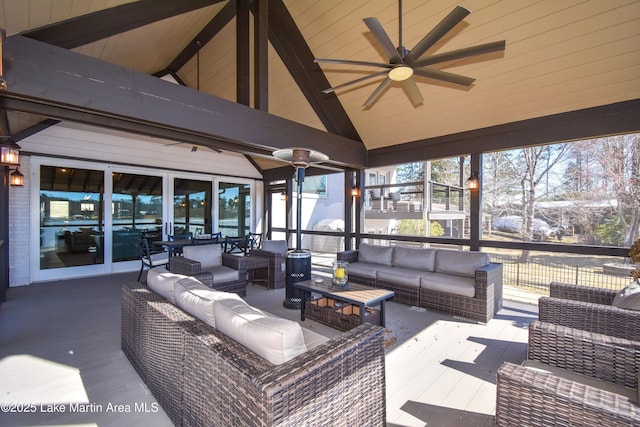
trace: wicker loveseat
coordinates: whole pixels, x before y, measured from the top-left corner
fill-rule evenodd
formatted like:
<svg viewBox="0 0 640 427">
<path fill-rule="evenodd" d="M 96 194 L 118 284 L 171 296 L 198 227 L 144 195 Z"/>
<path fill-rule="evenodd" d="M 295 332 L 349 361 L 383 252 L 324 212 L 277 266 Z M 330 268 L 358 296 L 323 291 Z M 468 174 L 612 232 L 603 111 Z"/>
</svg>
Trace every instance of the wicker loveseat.
<svg viewBox="0 0 640 427">
<path fill-rule="evenodd" d="M 618 291 L 608 289 L 596 288 L 580 285 L 551 282 L 550 287 L 550 297 L 540 297 L 539 302 L 539 319 L 542 321 L 636 341 L 640 341 L 640 311 L 619 308 L 612 305 L 614 298 Z"/>
<path fill-rule="evenodd" d="M 506 361 L 498 370 L 497 383 L 496 425 L 517 427 L 538 426 L 640 426 L 640 407 L 638 392 L 638 376 L 640 364 L 640 343 L 558 325 L 533 320 L 529 327 L 528 358 L 521 366 Z"/>
<path fill-rule="evenodd" d="M 349 261 L 349 281 L 379 288 L 395 291 L 394 301 L 440 311 L 485 323 L 492 319 L 502 306 L 502 264 L 490 262 L 488 255 L 480 252 L 459 251 L 425 248 L 416 248 L 400 246 L 381 246 L 362 243 L 358 250 L 345 251 L 337 254 L 337 260 Z"/>
<path fill-rule="evenodd" d="M 140 282 L 122 285 L 122 349 L 146 385 L 175 425 L 264 426 L 309 425 L 356 425 L 385 426 L 385 376 L 383 328 L 369 324 L 365 324 L 321 343 L 281 364 L 273 364 L 212 326 L 186 312 Z"/>
</svg>

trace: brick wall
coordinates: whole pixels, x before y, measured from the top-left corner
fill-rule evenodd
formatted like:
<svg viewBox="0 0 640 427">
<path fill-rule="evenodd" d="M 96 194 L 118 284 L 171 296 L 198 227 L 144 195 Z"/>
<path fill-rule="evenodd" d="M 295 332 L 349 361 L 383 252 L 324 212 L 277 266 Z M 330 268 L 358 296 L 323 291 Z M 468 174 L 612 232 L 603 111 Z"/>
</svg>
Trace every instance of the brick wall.
<svg viewBox="0 0 640 427">
<path fill-rule="evenodd" d="M 20 161 L 20 171 L 24 176 L 24 187 L 10 187 L 9 194 L 9 269 L 10 278 L 9 281 L 9 286 L 29 285 L 30 257 L 30 240 L 29 236 L 30 206 L 29 186 L 30 176 L 30 157 L 26 156 L 21 156 Z"/>
</svg>

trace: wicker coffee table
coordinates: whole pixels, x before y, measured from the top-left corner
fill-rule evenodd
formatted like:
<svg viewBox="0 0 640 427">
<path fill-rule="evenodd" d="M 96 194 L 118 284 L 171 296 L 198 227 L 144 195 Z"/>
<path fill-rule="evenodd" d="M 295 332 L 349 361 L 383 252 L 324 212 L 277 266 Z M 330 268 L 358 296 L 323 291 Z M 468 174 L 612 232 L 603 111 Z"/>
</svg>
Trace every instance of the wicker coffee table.
<svg viewBox="0 0 640 427">
<path fill-rule="evenodd" d="M 354 327 L 365 322 L 369 316 L 373 319 L 378 319 L 381 326 L 385 327 L 385 302 L 394 296 L 394 291 L 373 288 L 363 285 L 350 283 L 347 288 L 332 286 L 331 278 L 324 278 L 320 284 L 312 280 L 296 282 L 292 286 L 305 292 L 305 304 L 301 304 L 301 320 L 305 321 L 307 306 L 311 304 L 316 304 L 313 308 L 317 307 L 324 310 L 322 318 L 310 317 L 314 320 L 320 320 L 330 325 L 343 329 L 339 325 L 346 315 L 358 320 L 355 325 L 349 325 L 343 328 Z M 314 300 L 310 299 L 311 294 L 320 294 L 321 298 Z M 319 302 L 323 302 L 321 308 Z M 373 309 L 379 305 L 379 309 Z"/>
</svg>

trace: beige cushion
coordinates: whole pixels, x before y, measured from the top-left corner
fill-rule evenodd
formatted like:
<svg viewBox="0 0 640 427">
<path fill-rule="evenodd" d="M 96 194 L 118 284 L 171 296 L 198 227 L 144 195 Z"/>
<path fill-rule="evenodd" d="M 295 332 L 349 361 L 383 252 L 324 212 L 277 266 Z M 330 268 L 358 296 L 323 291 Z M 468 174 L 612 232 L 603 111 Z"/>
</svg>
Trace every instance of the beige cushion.
<svg viewBox="0 0 640 427">
<path fill-rule="evenodd" d="M 475 271 L 480 268 L 485 266 L 490 263 L 489 255 L 479 252 L 445 250 L 439 249 L 436 254 L 435 261 L 435 272 L 470 277 L 475 277 Z"/>
<path fill-rule="evenodd" d="M 390 266 L 392 265 L 392 261 L 393 247 L 387 246 L 374 245 L 363 243 L 359 246 L 358 259 L 359 262 L 365 262 Z"/>
<path fill-rule="evenodd" d="M 288 246 L 286 240 L 264 240 L 261 245 L 261 249 L 265 251 L 272 252 L 284 255 L 288 252 Z"/>
<path fill-rule="evenodd" d="M 243 301 L 237 294 L 212 290 L 193 277 L 187 277 L 176 282 L 175 287 L 175 293 L 176 305 L 183 310 L 213 327 L 216 327 L 214 313 L 216 302 L 227 299 Z"/>
<path fill-rule="evenodd" d="M 526 360 L 521 364 L 528 369 L 551 374 L 558 377 L 602 390 L 621 395 L 633 400 L 638 399 L 637 390 L 584 375 L 551 365 L 545 364 L 541 362 L 533 360 Z"/>
<path fill-rule="evenodd" d="M 398 246 L 393 249 L 392 264 L 395 267 L 399 267 L 424 271 L 434 271 L 435 267 L 435 260 L 436 250 L 427 248 L 415 248 Z"/>
<path fill-rule="evenodd" d="M 183 256 L 188 259 L 200 262 L 202 271 L 208 271 L 211 269 L 222 266 L 222 251 L 219 244 L 211 244 L 209 245 L 203 245 L 185 246 L 183 249 Z"/>
<path fill-rule="evenodd" d="M 636 284 L 631 284 L 620 291 L 616 295 L 612 303 L 613 306 L 620 308 L 633 310 L 640 311 L 640 286 Z"/>
<path fill-rule="evenodd" d="M 475 297 L 475 278 L 474 278 L 438 273 L 421 274 L 421 288 L 454 294 L 470 297 Z"/>
<path fill-rule="evenodd" d="M 169 272 L 164 266 L 156 267 L 149 269 L 146 281 L 148 288 L 152 290 L 173 304 L 175 304 L 174 287 L 176 282 L 188 276 Z"/>
<path fill-rule="evenodd" d="M 389 282 L 418 287 L 420 286 L 420 280 L 422 272 L 416 270 L 397 267 L 380 267 L 377 271 L 377 280 L 381 280 L 387 282 Z"/>
<path fill-rule="evenodd" d="M 218 302 L 215 308 L 215 318 L 216 328 L 223 333 L 261 356 L 273 364 L 282 364 L 303 353 L 307 350 L 304 340 L 302 329 L 298 323 L 292 321 L 271 316 L 249 305 L 242 300 L 230 300 L 226 299 Z"/>
<path fill-rule="evenodd" d="M 230 267 L 222 266 L 221 267 L 211 268 L 206 271 L 212 272 L 213 278 L 213 283 L 216 284 L 230 282 L 239 280 L 239 271 Z"/>
<path fill-rule="evenodd" d="M 355 263 L 350 263 L 348 268 L 349 274 L 353 274 L 372 279 L 376 279 L 376 275 L 377 271 L 381 266 L 380 264 L 374 264 L 367 262 L 353 262 Z"/>
</svg>

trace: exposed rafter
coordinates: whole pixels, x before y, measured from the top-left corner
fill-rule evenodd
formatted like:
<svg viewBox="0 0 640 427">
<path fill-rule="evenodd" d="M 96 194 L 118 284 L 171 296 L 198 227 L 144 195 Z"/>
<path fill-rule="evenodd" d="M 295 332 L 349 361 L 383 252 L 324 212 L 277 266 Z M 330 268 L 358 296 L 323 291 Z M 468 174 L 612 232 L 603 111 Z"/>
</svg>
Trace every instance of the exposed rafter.
<svg viewBox="0 0 640 427">
<path fill-rule="evenodd" d="M 305 40 L 282 0 L 271 0 L 269 4 L 269 37 L 273 46 L 309 103 L 328 131 L 355 140 L 362 140 L 344 109 L 335 95 L 325 95 L 320 92 L 330 84 L 319 66 L 313 62 L 314 57 Z"/>
<path fill-rule="evenodd" d="M 173 139 L 236 152 L 269 155 L 274 149 L 298 146 L 302 140 L 309 149 L 325 152 L 329 155 L 331 164 L 361 168 L 366 166 L 366 150 L 361 142 L 325 132 L 203 93 L 165 82 L 157 78 L 67 50 L 19 36 L 7 38 L 5 59 L 8 71 L 4 75 L 10 90 L 0 93 L 0 107 L 56 118 L 132 131 L 148 135 Z"/>
<path fill-rule="evenodd" d="M 197 41 L 201 43 L 202 46 L 206 45 L 211 39 L 235 17 L 236 13 L 236 6 L 234 1 L 229 1 L 214 17 L 196 36 L 172 62 L 167 66 L 167 70 L 176 74 L 189 60 L 195 56 L 198 50 Z"/>
</svg>

